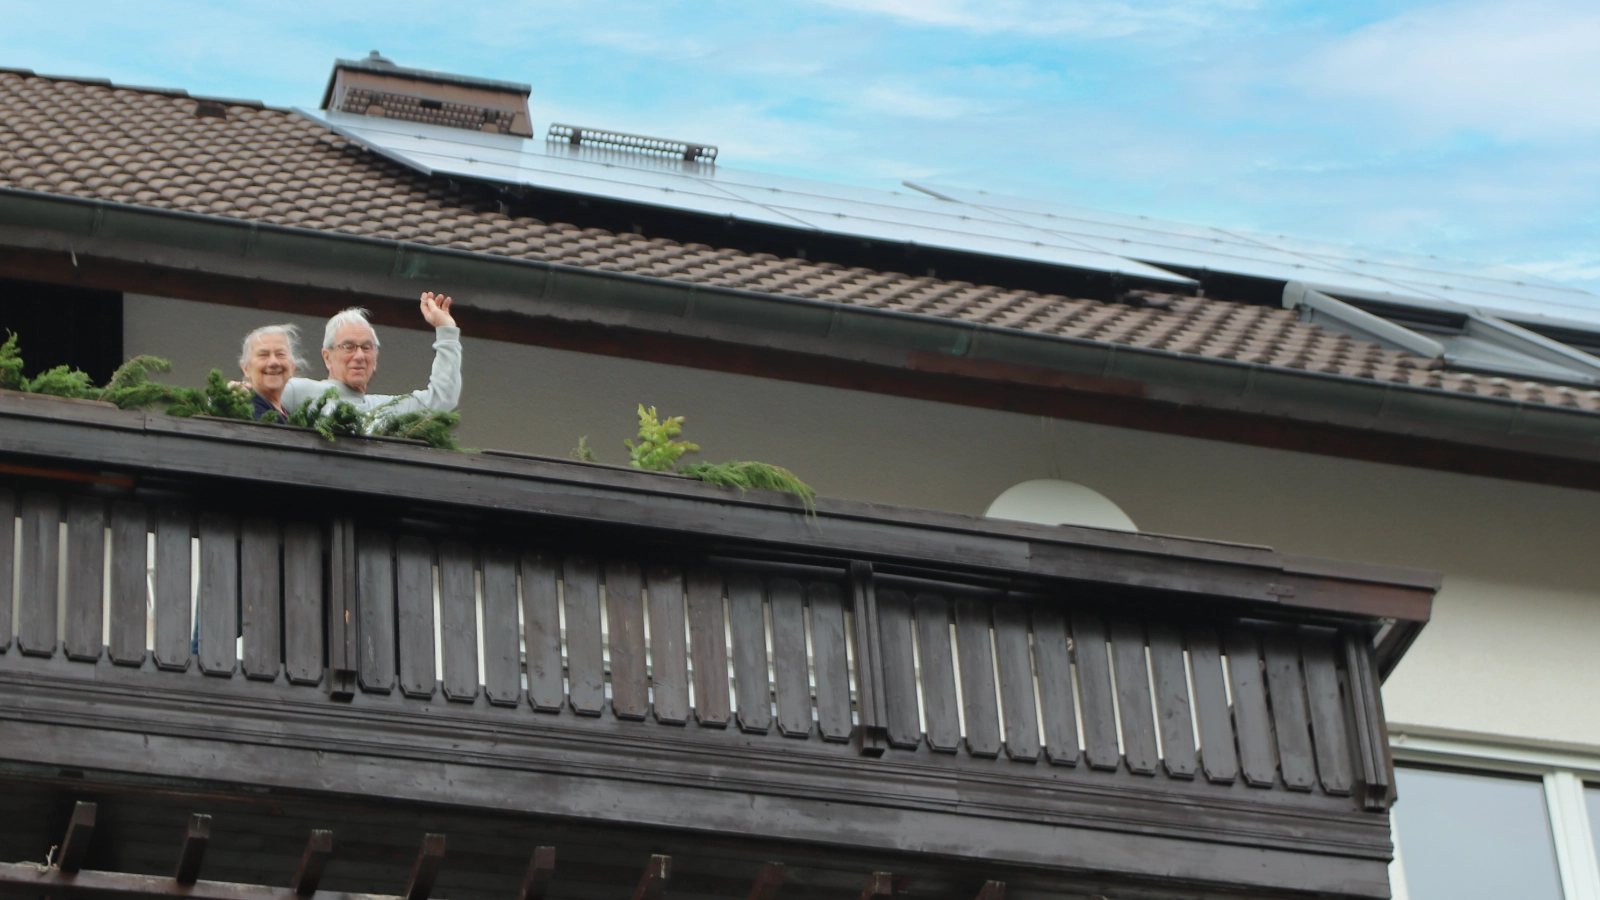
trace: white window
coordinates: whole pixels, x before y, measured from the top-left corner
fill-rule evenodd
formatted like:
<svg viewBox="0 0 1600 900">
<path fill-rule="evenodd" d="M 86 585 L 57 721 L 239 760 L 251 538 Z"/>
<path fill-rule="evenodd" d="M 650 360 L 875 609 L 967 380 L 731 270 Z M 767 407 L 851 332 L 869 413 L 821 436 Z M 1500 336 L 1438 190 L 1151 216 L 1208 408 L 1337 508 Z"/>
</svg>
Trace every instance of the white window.
<svg viewBox="0 0 1600 900">
<path fill-rule="evenodd" d="M 1391 814 L 1397 852 L 1390 879 L 1396 900 L 1462 900 L 1515 897 L 1521 900 L 1600 900 L 1600 834 L 1590 824 L 1600 824 L 1600 757 L 1485 744 L 1469 741 L 1397 734 L 1393 738 L 1398 799 Z"/>
</svg>

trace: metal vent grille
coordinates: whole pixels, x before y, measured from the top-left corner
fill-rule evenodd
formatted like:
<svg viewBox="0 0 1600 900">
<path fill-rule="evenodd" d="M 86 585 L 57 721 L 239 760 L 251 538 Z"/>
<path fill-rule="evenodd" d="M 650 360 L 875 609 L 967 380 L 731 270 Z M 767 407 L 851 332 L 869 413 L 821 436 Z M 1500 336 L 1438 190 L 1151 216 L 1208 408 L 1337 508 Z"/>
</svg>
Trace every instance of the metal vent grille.
<svg viewBox="0 0 1600 900">
<path fill-rule="evenodd" d="M 719 149 L 713 146 L 562 124 L 551 124 L 546 140 L 553 143 L 566 143 L 576 146 L 587 145 L 621 149 L 658 156 L 676 157 L 684 160 L 714 163 Z"/>
<path fill-rule="evenodd" d="M 512 134 L 515 113 L 510 111 L 357 87 L 352 87 L 346 91 L 339 109 L 345 112 L 420 122 L 477 131 Z"/>
</svg>

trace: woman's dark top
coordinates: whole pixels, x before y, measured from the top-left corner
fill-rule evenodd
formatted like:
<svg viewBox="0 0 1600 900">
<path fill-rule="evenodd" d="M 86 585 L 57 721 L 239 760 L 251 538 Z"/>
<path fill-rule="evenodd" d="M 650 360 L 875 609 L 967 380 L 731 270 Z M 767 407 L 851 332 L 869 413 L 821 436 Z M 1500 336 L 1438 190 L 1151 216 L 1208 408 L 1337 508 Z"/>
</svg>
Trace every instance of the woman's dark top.
<svg viewBox="0 0 1600 900">
<path fill-rule="evenodd" d="M 251 400 L 253 409 L 253 418 L 259 420 L 265 417 L 269 411 L 279 416 L 280 422 L 283 417 L 268 399 L 259 393 L 253 391 Z"/>
</svg>

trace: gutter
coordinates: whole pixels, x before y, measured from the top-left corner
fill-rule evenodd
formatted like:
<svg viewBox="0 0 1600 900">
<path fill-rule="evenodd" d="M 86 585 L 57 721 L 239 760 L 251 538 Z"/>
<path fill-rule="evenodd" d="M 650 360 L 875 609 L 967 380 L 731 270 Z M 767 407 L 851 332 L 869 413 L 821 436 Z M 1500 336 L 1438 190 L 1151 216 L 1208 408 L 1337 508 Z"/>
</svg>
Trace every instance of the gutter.
<svg viewBox="0 0 1600 900">
<path fill-rule="evenodd" d="M 520 259 L 417 244 L 0 187 L 0 243 L 21 247 L 129 257 L 178 269 L 226 272 L 250 263 L 258 278 L 399 296 L 395 285 L 423 281 L 459 293 L 469 289 L 485 293 L 472 306 L 528 314 L 530 300 L 546 315 L 676 333 L 717 331 L 754 346 L 805 344 L 808 352 L 937 371 L 960 359 L 1075 375 L 1105 391 L 1185 406 L 1197 406 L 1423 438 L 1431 438 L 1588 462 L 1600 462 L 1600 412 L 1050 335 L 910 313 Z"/>
</svg>

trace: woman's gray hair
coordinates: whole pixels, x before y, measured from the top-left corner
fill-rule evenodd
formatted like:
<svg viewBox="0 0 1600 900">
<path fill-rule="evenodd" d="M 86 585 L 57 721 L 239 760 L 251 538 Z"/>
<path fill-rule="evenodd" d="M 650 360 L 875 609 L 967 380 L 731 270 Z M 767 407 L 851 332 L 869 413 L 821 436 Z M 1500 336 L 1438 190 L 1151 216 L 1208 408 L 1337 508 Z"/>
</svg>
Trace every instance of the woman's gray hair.
<svg viewBox="0 0 1600 900">
<path fill-rule="evenodd" d="M 275 334 L 284 336 L 287 343 L 290 357 L 297 369 L 304 366 L 306 361 L 299 356 L 298 333 L 297 325 L 289 324 L 263 326 L 248 333 L 243 340 L 241 349 L 240 366 L 245 366 L 250 357 L 253 344 L 262 337 Z"/>
<path fill-rule="evenodd" d="M 379 341 L 375 331 L 370 324 L 368 311 L 363 308 L 353 307 L 341 311 L 329 319 L 325 328 L 323 345 L 323 349 L 333 349 L 335 345 L 336 334 L 344 325 L 359 324 L 366 326 L 373 335 L 373 347 L 379 347 Z"/>
</svg>

